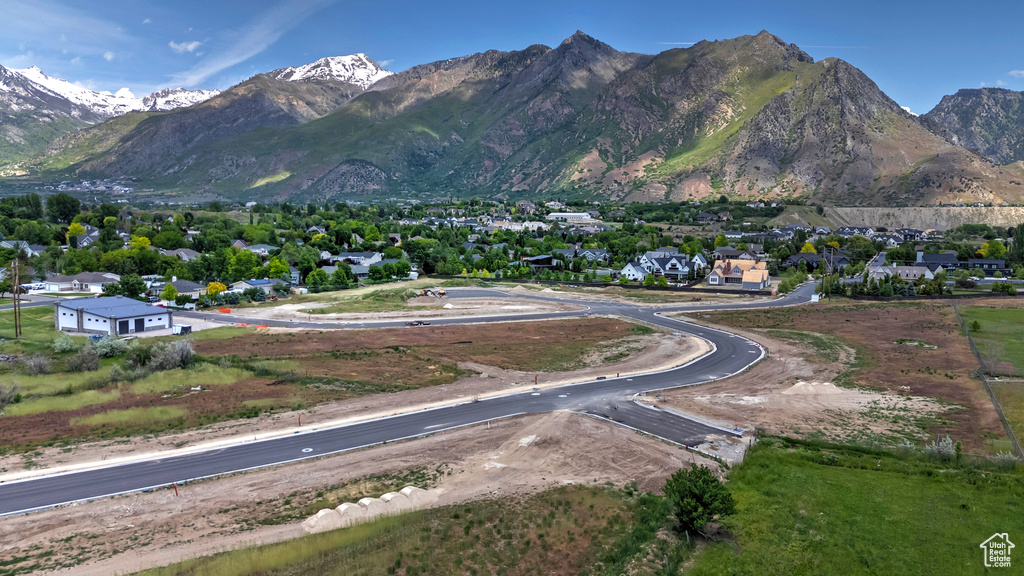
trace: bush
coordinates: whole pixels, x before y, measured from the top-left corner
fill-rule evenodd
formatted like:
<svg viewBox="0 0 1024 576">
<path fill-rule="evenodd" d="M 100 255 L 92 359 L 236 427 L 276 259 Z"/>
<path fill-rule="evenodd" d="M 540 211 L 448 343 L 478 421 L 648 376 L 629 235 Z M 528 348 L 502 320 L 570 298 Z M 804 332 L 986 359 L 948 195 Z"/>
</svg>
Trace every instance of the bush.
<svg viewBox="0 0 1024 576">
<path fill-rule="evenodd" d="M 175 297 L 174 301 L 175 305 L 179 306 L 183 306 L 191 302 L 192 300 L 191 296 L 184 294 L 180 294 Z"/>
<path fill-rule="evenodd" d="M 692 530 L 700 532 L 708 522 L 715 518 L 733 514 L 735 510 L 735 502 L 725 485 L 704 465 L 686 469 L 682 469 L 673 474 L 666 482 L 664 489 L 665 494 L 674 505 L 681 530 L 688 531 Z"/>
<path fill-rule="evenodd" d="M 140 368 L 145 366 L 152 360 L 152 349 L 137 342 L 128 347 L 126 358 L 126 367 L 130 369 Z"/>
<path fill-rule="evenodd" d="M 41 355 L 36 355 L 23 360 L 24 366 L 27 374 L 31 376 L 50 373 L 51 369 L 51 362 L 49 358 Z"/>
<path fill-rule="evenodd" d="M 126 375 L 124 369 L 120 365 L 116 364 L 111 367 L 109 374 L 109 378 L 110 382 L 115 384 L 126 380 Z"/>
<path fill-rule="evenodd" d="M 108 335 L 99 340 L 96 344 L 96 349 L 100 357 L 108 358 L 120 355 L 126 352 L 128 347 L 128 343 L 113 336 Z"/>
<path fill-rule="evenodd" d="M 58 354 L 59 354 L 75 351 L 76 346 L 72 338 L 67 334 L 62 332 L 54 341 L 53 346 L 53 351 Z"/>
<path fill-rule="evenodd" d="M 230 305 L 236 305 L 240 304 L 241 300 L 241 296 L 237 293 L 231 292 L 233 293 L 228 293 L 224 295 L 224 303 Z"/>
<path fill-rule="evenodd" d="M 951 438 L 947 435 L 925 446 L 923 451 L 925 455 L 943 461 L 952 461 L 956 455 L 956 449 Z"/>
<path fill-rule="evenodd" d="M 76 354 L 68 358 L 66 362 L 67 371 L 72 372 L 79 372 L 94 371 L 99 368 L 99 356 L 96 345 L 86 345 Z"/>
<path fill-rule="evenodd" d="M 179 341 L 170 342 L 154 347 L 149 365 L 150 369 L 154 371 L 160 371 L 186 367 L 192 363 L 194 354 L 194 350 L 189 340 L 177 340 Z"/>
</svg>

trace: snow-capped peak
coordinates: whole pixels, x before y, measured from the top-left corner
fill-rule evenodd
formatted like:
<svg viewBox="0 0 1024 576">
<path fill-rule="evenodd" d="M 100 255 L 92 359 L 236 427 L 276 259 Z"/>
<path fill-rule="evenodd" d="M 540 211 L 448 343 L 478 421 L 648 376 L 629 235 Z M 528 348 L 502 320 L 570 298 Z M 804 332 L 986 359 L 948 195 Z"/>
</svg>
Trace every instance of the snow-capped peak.
<svg viewBox="0 0 1024 576">
<path fill-rule="evenodd" d="M 186 107 L 206 100 L 218 94 L 218 90 L 203 90 L 191 91 L 178 88 L 159 91 L 143 98 L 138 98 L 125 86 L 113 94 L 106 91 L 94 91 L 59 78 L 49 77 L 36 66 L 25 69 L 13 71 L 51 93 L 75 104 L 89 109 L 103 117 L 112 117 L 135 111 L 145 110 L 154 111 L 163 111 L 181 107 Z"/>
<path fill-rule="evenodd" d="M 296 67 L 290 67 L 272 71 L 271 75 L 278 79 L 289 81 L 297 81 L 311 79 L 327 79 L 345 82 L 357 85 L 364 89 L 383 78 L 394 74 L 383 69 L 374 61 L 361 52 L 353 55 L 344 56 L 326 57 L 311 63 Z"/>
</svg>

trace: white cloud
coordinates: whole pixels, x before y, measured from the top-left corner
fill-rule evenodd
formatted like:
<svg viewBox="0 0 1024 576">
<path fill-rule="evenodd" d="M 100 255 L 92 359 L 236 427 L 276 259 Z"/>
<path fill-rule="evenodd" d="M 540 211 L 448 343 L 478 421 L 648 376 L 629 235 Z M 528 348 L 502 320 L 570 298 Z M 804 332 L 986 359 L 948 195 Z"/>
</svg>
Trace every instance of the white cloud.
<svg viewBox="0 0 1024 576">
<path fill-rule="evenodd" d="M 909 107 L 905 106 L 901 106 L 902 109 L 908 113 L 914 116 L 918 116 L 918 114 L 914 113 Z"/>
<path fill-rule="evenodd" d="M 103 57 L 105 60 L 109 62 L 113 60 L 116 56 L 114 52 L 108 50 L 108 51 L 104 52 Z"/>
<path fill-rule="evenodd" d="M 188 52 L 190 53 L 195 51 L 202 43 L 198 41 L 185 42 L 177 43 L 171 40 L 169 43 L 170 48 L 175 52 L 180 54 Z"/>
<path fill-rule="evenodd" d="M 153 21 L 149 18 L 147 18 L 142 21 L 142 24 L 149 24 Z"/>
<path fill-rule="evenodd" d="M 383 66 L 387 66 L 394 62 L 394 59 L 386 59 L 388 60 L 383 60 L 378 62 L 379 65 L 383 67 Z"/>
<path fill-rule="evenodd" d="M 1013 70 L 1007 73 L 1009 74 L 1009 75 L 1016 78 L 1024 78 L 1024 70 Z"/>
<path fill-rule="evenodd" d="M 249 22 L 241 29 L 230 33 L 223 43 L 225 49 L 221 51 L 211 48 L 212 53 L 190 69 L 173 75 L 168 86 L 192 87 L 225 70 L 258 55 L 278 41 L 282 35 L 299 25 L 314 13 L 333 3 L 336 0 L 283 0 Z"/>
<path fill-rule="evenodd" d="M 999 87 L 1005 86 L 1008 84 L 1004 81 L 999 79 L 997 79 L 995 83 L 995 85 Z"/>
</svg>

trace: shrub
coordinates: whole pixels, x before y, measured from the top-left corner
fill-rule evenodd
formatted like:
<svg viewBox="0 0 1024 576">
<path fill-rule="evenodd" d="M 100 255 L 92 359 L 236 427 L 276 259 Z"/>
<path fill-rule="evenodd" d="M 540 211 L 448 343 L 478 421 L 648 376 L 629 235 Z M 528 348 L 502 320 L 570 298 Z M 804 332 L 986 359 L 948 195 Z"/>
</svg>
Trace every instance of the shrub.
<svg viewBox="0 0 1024 576">
<path fill-rule="evenodd" d="M 949 436 L 947 435 L 925 446 L 924 451 L 925 455 L 943 461 L 950 461 L 954 459 L 956 455 L 956 450 L 953 442 Z"/>
<path fill-rule="evenodd" d="M 58 354 L 59 354 L 75 351 L 76 346 L 72 338 L 67 334 L 62 332 L 54 341 L 53 346 L 53 351 Z"/>
<path fill-rule="evenodd" d="M 665 494 L 673 504 L 681 529 L 700 531 L 716 516 L 720 517 L 734 513 L 735 503 L 726 486 L 704 465 L 686 469 L 682 469 L 673 474 L 666 482 L 664 489 Z"/>
<path fill-rule="evenodd" d="M 49 373 L 51 370 L 51 362 L 49 358 L 41 355 L 36 355 L 23 360 L 26 372 L 28 375 L 32 376 Z"/>
<path fill-rule="evenodd" d="M 112 357 L 120 355 L 126 352 L 128 346 L 126 342 L 115 337 L 108 335 L 99 340 L 96 344 L 96 349 L 100 357 Z"/>
<path fill-rule="evenodd" d="M 68 358 L 66 362 L 66 367 L 69 372 L 79 372 L 94 371 L 99 368 L 99 354 L 95 345 L 87 345 L 81 349 L 78 353 Z"/>
<path fill-rule="evenodd" d="M 228 293 L 224 295 L 224 302 L 229 305 L 237 305 L 241 303 L 241 298 L 239 294 L 232 292 L 233 293 Z"/>
<path fill-rule="evenodd" d="M 152 357 L 152 349 L 136 342 L 128 347 L 126 358 L 126 365 L 129 369 L 140 368 L 148 364 Z"/>
<path fill-rule="evenodd" d="M 1009 452 L 1001 452 L 989 458 L 999 466 L 1004 468 L 1011 469 L 1015 467 L 1019 461 L 1019 460 L 1016 456 Z"/>
<path fill-rule="evenodd" d="M 179 306 L 183 306 L 191 302 L 192 298 L 186 294 L 180 294 L 175 297 L 174 301 L 175 305 Z"/>
<path fill-rule="evenodd" d="M 168 370 L 185 367 L 191 364 L 193 359 L 194 351 L 190 341 L 186 340 L 177 340 L 179 341 L 170 342 L 154 347 L 149 365 L 150 369 L 154 371 L 159 371 Z"/>
<path fill-rule="evenodd" d="M 109 378 L 110 382 L 115 384 L 126 380 L 126 374 L 123 368 L 120 365 L 116 364 L 111 367 L 109 374 Z"/>
</svg>

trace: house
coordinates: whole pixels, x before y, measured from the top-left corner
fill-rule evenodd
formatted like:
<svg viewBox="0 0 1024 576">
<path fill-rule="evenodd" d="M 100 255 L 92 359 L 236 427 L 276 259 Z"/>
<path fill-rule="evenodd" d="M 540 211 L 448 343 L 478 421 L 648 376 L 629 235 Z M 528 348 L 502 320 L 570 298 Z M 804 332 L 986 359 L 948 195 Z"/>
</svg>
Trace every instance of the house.
<svg viewBox="0 0 1024 576">
<path fill-rule="evenodd" d="M 723 233 L 726 238 L 731 240 L 740 239 L 743 237 L 743 233 L 739 231 L 724 231 Z"/>
<path fill-rule="evenodd" d="M 663 247 L 645 252 L 638 260 L 642 264 L 643 264 L 652 259 L 657 258 L 666 258 L 680 255 L 677 248 L 673 247 Z"/>
<path fill-rule="evenodd" d="M 765 263 L 752 260 L 722 260 L 717 262 L 708 276 L 708 284 L 713 286 L 740 285 L 743 290 L 763 290 L 771 283 Z"/>
<path fill-rule="evenodd" d="M 619 273 L 620 277 L 625 277 L 630 280 L 635 281 L 642 281 L 648 273 L 639 262 L 628 262 Z"/>
<path fill-rule="evenodd" d="M 818 226 L 814 228 L 814 234 L 821 236 L 826 236 L 831 234 L 831 230 L 829 226 Z"/>
<path fill-rule="evenodd" d="M 181 248 L 181 249 L 161 251 L 161 253 L 170 256 L 174 256 L 185 262 L 189 262 L 198 258 L 202 255 L 198 252 L 187 248 Z"/>
<path fill-rule="evenodd" d="M 902 244 L 905 240 L 904 237 L 898 234 L 876 234 L 871 240 L 884 243 L 886 248 L 895 248 Z"/>
<path fill-rule="evenodd" d="M 918 229 L 906 228 L 901 228 L 894 231 L 893 233 L 902 237 L 906 243 L 906 241 L 918 241 L 923 239 L 925 235 L 924 231 Z"/>
<path fill-rule="evenodd" d="M 388 238 L 392 246 L 401 246 L 402 242 L 401 238 L 401 234 L 397 233 L 389 233 Z"/>
<path fill-rule="evenodd" d="M 940 268 L 948 271 L 962 268 L 955 251 L 947 251 L 935 254 L 929 254 L 922 251 L 917 251 L 917 256 L 915 261 L 915 265 L 921 265 L 925 266 L 934 273 Z"/>
<path fill-rule="evenodd" d="M 110 297 L 73 299 L 56 303 L 54 309 L 56 330 L 68 332 L 80 332 L 115 336 L 170 328 L 172 323 L 172 312 L 164 308 L 150 305 L 122 296 Z"/>
<path fill-rule="evenodd" d="M 715 222 L 718 221 L 718 217 L 716 215 L 704 212 L 700 212 L 697 217 L 697 222 L 702 224 Z"/>
<path fill-rule="evenodd" d="M 177 291 L 179 295 L 189 295 L 194 301 L 207 293 L 207 287 L 200 283 L 182 279 L 172 278 L 171 282 L 169 282 Z"/>
<path fill-rule="evenodd" d="M 582 257 L 591 262 L 607 262 L 608 258 L 608 251 L 605 249 L 599 249 L 589 248 L 587 249 L 581 249 L 577 250 L 576 257 Z"/>
<path fill-rule="evenodd" d="M 799 267 L 800 262 L 804 262 L 806 267 L 808 270 L 817 269 L 821 263 L 822 257 L 815 253 L 799 253 L 794 255 L 790 256 L 783 260 L 781 264 L 783 268 L 794 267 Z"/>
<path fill-rule="evenodd" d="M 981 272 L 986 276 L 994 276 L 997 271 L 1005 277 L 1012 274 L 1012 269 L 1006 266 L 1005 260 L 1001 259 L 981 259 L 973 258 L 968 260 L 967 265 L 967 270 Z"/>
<path fill-rule="evenodd" d="M 698 253 L 690 259 L 690 266 L 695 270 L 702 270 L 708 266 L 708 262 L 703 254 Z"/>
<path fill-rule="evenodd" d="M 531 270 L 535 272 L 538 270 L 552 269 L 556 267 L 553 256 L 549 254 L 547 255 L 540 255 L 522 258 L 522 262 L 529 266 Z"/>
<path fill-rule="evenodd" d="M 688 259 L 685 255 L 681 256 L 676 256 L 657 258 L 651 258 L 641 264 L 646 271 L 657 276 L 663 276 L 672 281 L 683 281 L 687 280 L 691 270 Z"/>
<path fill-rule="evenodd" d="M 300 285 L 301 274 L 300 270 L 294 267 L 289 265 L 289 277 L 290 283 L 294 286 Z"/>
<path fill-rule="evenodd" d="M 247 246 L 243 248 L 256 254 L 264 257 L 268 255 L 272 251 L 277 249 L 277 247 L 265 244 L 254 244 L 256 245 Z"/>
<path fill-rule="evenodd" d="M 269 293 L 278 280 L 274 279 L 265 278 L 261 279 L 251 279 L 239 281 L 231 284 L 229 290 L 232 292 L 242 292 L 247 289 L 252 288 L 263 288 L 265 292 Z"/>
<path fill-rule="evenodd" d="M 247 243 L 243 240 L 239 239 L 232 243 L 232 246 L 239 249 L 244 249 L 247 247 Z"/>
<path fill-rule="evenodd" d="M 309 227 L 306 231 L 310 236 L 314 236 L 318 234 L 326 234 L 326 229 L 321 226 L 315 225 Z"/>
<path fill-rule="evenodd" d="M 532 214 L 536 212 L 537 208 L 536 204 L 530 201 L 524 200 L 519 200 L 515 204 L 519 212 L 526 214 Z"/>
<path fill-rule="evenodd" d="M 730 247 L 725 246 L 714 249 L 713 254 L 717 260 L 752 260 L 756 261 L 757 257 L 753 254 L 747 251 L 740 250 Z"/>
<path fill-rule="evenodd" d="M 545 219 L 552 220 L 558 220 L 568 222 L 572 222 L 587 221 L 591 219 L 589 213 L 585 212 L 554 212 L 547 215 Z"/>
<path fill-rule="evenodd" d="M 38 245 L 34 246 L 23 240 L 4 240 L 0 242 L 0 248 L 12 249 L 20 252 L 24 252 L 25 256 L 31 257 L 38 256 L 46 248 Z M 38 249 L 42 247 L 42 251 Z"/>
<path fill-rule="evenodd" d="M 733 218 L 730 212 L 726 211 L 724 211 L 717 214 L 717 218 L 718 220 L 723 222 L 727 221 L 731 221 Z"/>
<path fill-rule="evenodd" d="M 846 238 L 850 238 L 854 236 L 863 236 L 867 238 L 872 238 L 876 232 L 872 228 L 866 227 L 845 226 L 837 229 L 836 232 L 839 236 Z"/>
<path fill-rule="evenodd" d="M 545 203 L 545 207 L 548 209 L 558 210 L 563 208 L 566 206 L 562 203 L 557 201 L 550 201 Z"/>
<path fill-rule="evenodd" d="M 934 273 L 927 266 L 886 265 L 872 268 L 868 274 L 869 279 L 882 280 L 888 277 L 899 278 L 903 280 L 913 282 L 923 277 L 926 281 L 934 278 Z"/>
<path fill-rule="evenodd" d="M 120 279 L 119 275 L 112 273 L 90 272 L 85 272 L 69 276 L 61 275 L 55 275 L 47 278 L 44 282 L 46 292 L 89 292 L 98 294 L 102 293 L 107 285 L 118 283 Z"/>
<path fill-rule="evenodd" d="M 353 264 L 367 266 L 374 263 L 379 262 L 383 259 L 383 254 L 376 252 L 343 252 L 329 258 L 331 262 L 344 262 L 349 264 Z"/>
</svg>

